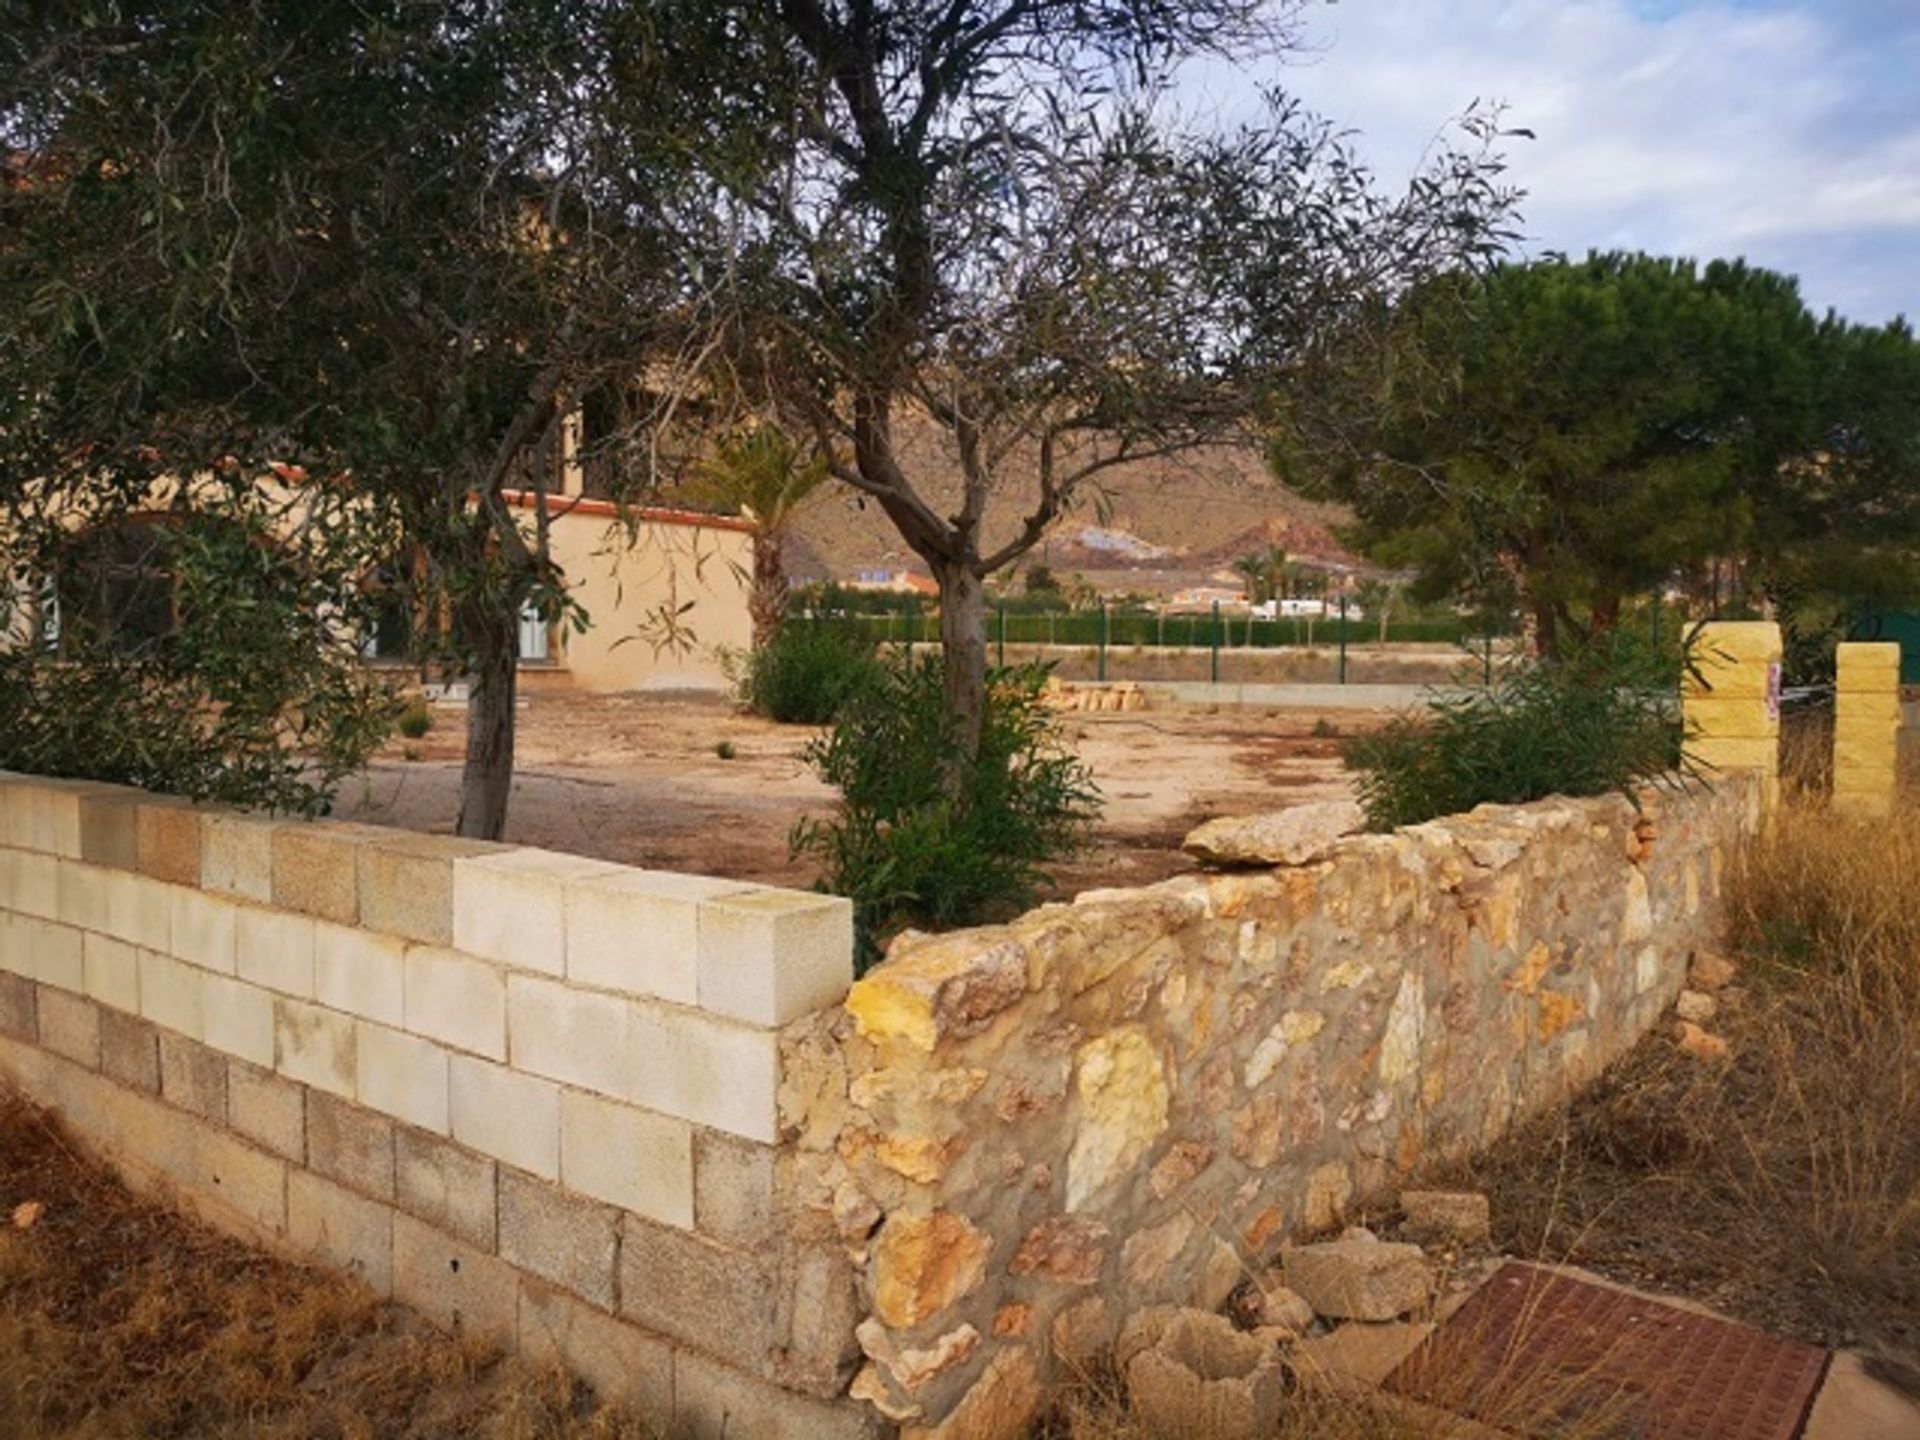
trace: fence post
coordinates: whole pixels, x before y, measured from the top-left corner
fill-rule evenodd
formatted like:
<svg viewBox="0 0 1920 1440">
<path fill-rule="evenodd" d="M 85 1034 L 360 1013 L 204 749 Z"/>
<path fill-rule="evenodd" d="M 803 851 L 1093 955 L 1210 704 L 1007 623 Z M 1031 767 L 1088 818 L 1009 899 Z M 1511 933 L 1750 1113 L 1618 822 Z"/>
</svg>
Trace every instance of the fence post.
<svg viewBox="0 0 1920 1440">
<path fill-rule="evenodd" d="M 1343 591 L 1339 601 L 1338 683 L 1344 685 L 1347 681 L 1347 628 L 1348 598 Z"/>
<path fill-rule="evenodd" d="M 1097 654 L 1097 682 L 1105 683 L 1107 676 L 1108 612 L 1107 602 L 1104 596 L 1099 599 L 1099 624 Z"/>
<path fill-rule="evenodd" d="M 1220 618 L 1220 603 L 1216 600 L 1212 602 L 1210 634 L 1210 671 L 1211 683 L 1219 684 Z"/>
<path fill-rule="evenodd" d="M 1899 684 L 1901 646 L 1892 642 L 1845 642 L 1837 646 L 1833 767 L 1833 808 L 1838 814 L 1875 819 L 1889 815 L 1893 808 L 1901 715 Z"/>
<path fill-rule="evenodd" d="M 1779 747 L 1779 708 L 1782 641 L 1779 626 L 1772 622 L 1721 622 L 1703 624 L 1682 681 L 1685 758 L 1703 769 L 1710 780 L 1715 772 L 1749 771 L 1760 774 L 1763 810 L 1771 810 L 1778 797 Z"/>
</svg>

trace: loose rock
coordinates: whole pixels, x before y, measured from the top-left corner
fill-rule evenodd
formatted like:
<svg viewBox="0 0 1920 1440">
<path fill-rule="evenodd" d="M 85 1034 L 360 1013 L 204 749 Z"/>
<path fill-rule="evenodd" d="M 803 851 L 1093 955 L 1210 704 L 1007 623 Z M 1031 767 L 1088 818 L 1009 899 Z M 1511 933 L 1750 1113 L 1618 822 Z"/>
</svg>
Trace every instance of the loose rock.
<svg viewBox="0 0 1920 1440">
<path fill-rule="evenodd" d="M 1447 1243 L 1459 1245 L 1479 1245 L 1487 1243 L 1490 1237 L 1490 1208 L 1487 1195 L 1478 1192 L 1428 1191 L 1404 1191 L 1400 1197 L 1405 1219 L 1403 1229 L 1410 1237 L 1425 1243 Z"/>
<path fill-rule="evenodd" d="M 1733 981 L 1739 971 L 1735 962 L 1716 952 L 1702 950 L 1694 953 L 1689 969 L 1689 987 L 1695 990 L 1712 992 L 1720 990 Z"/>
<path fill-rule="evenodd" d="M 1675 1026 L 1675 1041 L 1681 1051 L 1702 1062 L 1724 1062 L 1732 1056 L 1730 1046 L 1724 1038 L 1710 1033 L 1691 1021 L 1681 1020 Z"/>
<path fill-rule="evenodd" d="M 1281 1259 L 1287 1283 L 1320 1315 L 1331 1318 L 1382 1321 L 1396 1319 L 1425 1305 L 1432 1286 L 1424 1254 L 1418 1246 L 1398 1243 L 1339 1240 L 1282 1249 Z"/>
<path fill-rule="evenodd" d="M 1323 857 L 1339 839 L 1365 829 L 1365 814 L 1353 801 L 1329 801 L 1303 805 L 1282 811 L 1246 817 L 1222 817 L 1206 822 L 1187 836 L 1182 847 L 1203 865 L 1225 868 L 1307 864 Z"/>
<path fill-rule="evenodd" d="M 1209 1440 L 1248 1440 L 1271 1435 L 1277 1427 L 1286 1376 L 1274 1346 L 1236 1331 L 1224 1318 L 1198 1311 L 1181 1311 L 1155 1343 L 1132 1356 L 1125 1371 L 1130 1404 L 1146 1430 L 1158 1434 L 1205 1437 Z"/>
<path fill-rule="evenodd" d="M 1718 1002 L 1713 995 L 1701 991 L 1687 990 L 1681 992 L 1675 1006 L 1675 1013 L 1683 1020 L 1704 1024 L 1712 1019 L 1718 1010 Z"/>
<path fill-rule="evenodd" d="M 1310 1328 L 1315 1318 L 1314 1308 L 1299 1293 L 1271 1279 L 1266 1287 L 1256 1292 L 1255 1302 L 1256 1330 L 1283 1329 L 1298 1337 Z"/>
</svg>

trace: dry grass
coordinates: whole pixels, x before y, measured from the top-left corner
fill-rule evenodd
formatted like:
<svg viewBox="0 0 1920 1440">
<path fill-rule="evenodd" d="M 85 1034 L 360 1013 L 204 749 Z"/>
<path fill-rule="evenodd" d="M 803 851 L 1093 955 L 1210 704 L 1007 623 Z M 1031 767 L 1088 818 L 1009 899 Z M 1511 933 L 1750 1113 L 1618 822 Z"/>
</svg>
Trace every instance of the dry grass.
<svg viewBox="0 0 1920 1440">
<path fill-rule="evenodd" d="M 558 1371 L 540 1374 L 475 1343 L 445 1336 L 353 1285 L 261 1254 L 130 1194 L 110 1172 L 74 1153 L 44 1114 L 13 1098 L 0 1099 L 0 1435 L 30 1440 L 213 1440 L 213 1436 L 271 1440 L 627 1440 L 650 1432 L 596 1404 L 585 1389 Z M 29 1227 L 8 1222 L 21 1204 L 42 1207 Z"/>
<path fill-rule="evenodd" d="M 1847 823 L 1805 799 L 1790 804 L 1732 877 L 1730 950 L 1745 967 L 1710 1025 L 1734 1047 L 1730 1064 L 1706 1065 L 1680 1053 L 1665 1031 L 1652 1035 L 1567 1111 L 1540 1119 L 1463 1169 L 1491 1192 L 1500 1242 L 1516 1253 L 1571 1259 L 1633 1281 L 1693 1296 L 1762 1324 L 1821 1343 L 1863 1346 L 1884 1355 L 1894 1372 L 1920 1354 L 1920 895 L 1920 817 L 1910 809 L 1889 822 Z"/>
</svg>

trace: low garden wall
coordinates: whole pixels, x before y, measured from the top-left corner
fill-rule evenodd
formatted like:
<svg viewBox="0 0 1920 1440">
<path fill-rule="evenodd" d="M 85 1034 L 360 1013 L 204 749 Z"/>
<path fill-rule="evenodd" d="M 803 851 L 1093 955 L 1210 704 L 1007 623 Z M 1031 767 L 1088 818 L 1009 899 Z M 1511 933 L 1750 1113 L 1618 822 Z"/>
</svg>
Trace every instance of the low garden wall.
<svg viewBox="0 0 1920 1440">
<path fill-rule="evenodd" d="M 1190 877 L 1042 908 L 1007 926 L 902 940 L 852 988 L 849 908 L 832 898 L 346 824 L 259 820 L 106 786 L 0 775 L 0 1073 L 131 1173 L 241 1234 L 335 1264 L 436 1318 L 567 1360 L 604 1391 L 696 1437 L 826 1437 L 890 1431 L 949 1440 L 1018 1435 L 1058 1366 L 1095 1351 L 1130 1308 L 1165 1301 L 1214 1305 L 1287 1236 L 1334 1224 L 1423 1158 L 1473 1144 L 1587 1080 L 1646 1031 L 1679 988 L 1690 950 L 1711 936 L 1725 863 L 1759 816 L 1759 786 L 1742 779 L 1651 794 L 1639 813 L 1620 798 L 1496 808 L 1383 836 L 1352 836 L 1306 866 Z"/>
<path fill-rule="evenodd" d="M 851 1388 L 918 1435 L 1011 1435 L 1057 1371 L 1097 1354 L 1129 1310 L 1158 1302 L 1214 1308 L 1289 1236 L 1332 1228 L 1420 1162 L 1492 1139 L 1518 1116 L 1560 1100 L 1631 1046 L 1677 996 L 1693 948 L 1714 938 L 1721 881 L 1736 843 L 1759 823 L 1761 791 L 1753 777 L 1730 777 L 1715 786 L 1653 791 L 1638 812 L 1621 796 L 1505 807 L 1334 844 L 1323 860 L 1290 868 L 1185 877 L 1140 890 L 1092 892 L 1001 927 L 900 940 L 835 1013 L 822 1014 L 789 1039 L 783 1119 L 797 1149 L 798 1203 L 834 1217 L 855 1253 L 867 1312 L 857 1331 L 866 1359 Z"/>
</svg>

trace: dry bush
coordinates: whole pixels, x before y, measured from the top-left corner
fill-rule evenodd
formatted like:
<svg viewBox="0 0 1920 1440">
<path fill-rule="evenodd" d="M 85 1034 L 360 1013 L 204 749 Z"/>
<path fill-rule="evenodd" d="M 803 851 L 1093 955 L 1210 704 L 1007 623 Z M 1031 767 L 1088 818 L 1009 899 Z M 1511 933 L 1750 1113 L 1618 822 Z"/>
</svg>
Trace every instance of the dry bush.
<svg viewBox="0 0 1920 1440">
<path fill-rule="evenodd" d="M 266 1256 L 129 1193 L 111 1172 L 73 1152 L 49 1118 L 16 1098 L 0 1097 L 0 1436 L 53 1440 L 440 1440 L 636 1440 L 653 1432 L 594 1402 L 586 1389 L 560 1371 L 536 1372 L 476 1342 L 447 1336 L 344 1280 Z M 30 1225 L 9 1223 L 16 1206 L 40 1206 Z"/>
<path fill-rule="evenodd" d="M 1526 1126 L 1463 1170 L 1491 1191 L 1500 1241 L 1518 1252 L 1580 1261 L 1653 1286 L 1674 1289 L 1822 1344 L 1861 1344 L 1895 1358 L 1920 1351 L 1920 906 L 1910 888 L 1920 869 L 1920 816 L 1908 810 L 1885 822 L 1846 822 L 1804 799 L 1786 806 L 1729 877 L 1729 946 L 1744 968 L 1710 1025 L 1732 1044 L 1733 1060 L 1721 1067 L 1682 1055 L 1664 1029 L 1650 1036 L 1569 1109 Z"/>
</svg>

